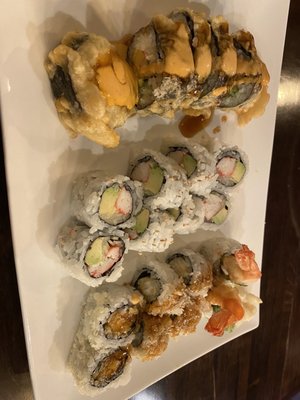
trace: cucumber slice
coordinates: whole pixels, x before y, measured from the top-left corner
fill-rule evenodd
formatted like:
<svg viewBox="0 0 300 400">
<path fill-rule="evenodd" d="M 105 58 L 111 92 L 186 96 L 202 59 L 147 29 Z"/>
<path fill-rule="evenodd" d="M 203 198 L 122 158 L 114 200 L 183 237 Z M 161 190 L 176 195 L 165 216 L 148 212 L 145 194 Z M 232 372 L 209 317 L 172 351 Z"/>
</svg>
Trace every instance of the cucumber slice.
<svg viewBox="0 0 300 400">
<path fill-rule="evenodd" d="M 197 162 L 191 155 L 187 154 L 183 156 L 183 166 L 186 172 L 187 176 L 187 178 L 190 178 L 192 174 L 193 174 L 196 169 L 197 165 Z"/>
<path fill-rule="evenodd" d="M 140 234 L 144 233 L 147 228 L 149 223 L 150 213 L 148 209 L 145 208 L 140 211 L 140 212 L 136 217 L 136 223 L 134 229 L 136 232 L 136 233 L 140 235 Z"/>
<path fill-rule="evenodd" d="M 164 180 L 164 175 L 163 170 L 157 165 L 155 165 L 151 167 L 148 180 L 144 183 L 144 191 L 146 196 L 153 196 L 159 193 L 163 184 Z"/>
<path fill-rule="evenodd" d="M 228 209 L 225 205 L 225 207 L 221 209 L 218 213 L 211 218 L 211 222 L 217 225 L 221 225 L 226 219 L 228 215 Z"/>
<path fill-rule="evenodd" d="M 168 208 L 167 211 L 169 215 L 173 218 L 174 218 L 175 221 L 177 221 L 181 214 L 181 212 L 180 208 Z"/>
<path fill-rule="evenodd" d="M 242 179 L 246 171 L 246 167 L 245 166 L 242 162 L 237 160 L 234 170 L 231 176 L 231 178 L 235 183 L 239 183 Z"/>
</svg>

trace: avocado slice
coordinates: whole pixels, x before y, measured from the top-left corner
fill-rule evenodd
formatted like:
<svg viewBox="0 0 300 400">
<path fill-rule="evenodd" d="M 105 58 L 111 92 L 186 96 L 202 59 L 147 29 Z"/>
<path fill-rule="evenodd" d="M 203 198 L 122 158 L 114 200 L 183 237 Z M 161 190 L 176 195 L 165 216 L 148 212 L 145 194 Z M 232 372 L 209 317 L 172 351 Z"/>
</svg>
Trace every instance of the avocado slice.
<svg viewBox="0 0 300 400">
<path fill-rule="evenodd" d="M 175 221 L 177 221 L 181 213 L 181 212 L 180 208 L 168 208 L 167 211 L 170 216 L 174 218 Z"/>
<path fill-rule="evenodd" d="M 114 216 L 116 216 L 116 213 L 115 204 L 119 195 L 120 189 L 121 188 L 117 185 L 113 185 L 105 190 L 102 195 L 102 196 L 99 207 L 99 215 L 101 219 L 110 224 L 114 223 L 113 222 Z"/>
<path fill-rule="evenodd" d="M 144 183 L 144 191 L 146 196 L 153 196 L 159 193 L 164 181 L 164 175 L 163 170 L 157 165 L 155 165 L 151 167 L 148 180 Z"/>
<path fill-rule="evenodd" d="M 246 171 L 246 167 L 245 166 L 241 161 L 237 160 L 234 170 L 231 176 L 231 178 L 235 183 L 239 183 L 242 179 Z"/>
<path fill-rule="evenodd" d="M 136 233 L 140 235 L 140 234 L 144 233 L 147 228 L 149 223 L 150 213 L 148 209 L 145 208 L 140 211 L 140 212 L 136 217 L 136 223 L 134 229 L 136 232 Z"/>
<path fill-rule="evenodd" d="M 211 218 L 211 222 L 217 225 L 221 225 L 226 219 L 228 215 L 228 209 L 225 205 L 225 207 L 221 209 L 218 213 Z"/>
<path fill-rule="evenodd" d="M 105 257 L 105 255 L 109 249 L 109 245 L 107 241 L 103 238 L 99 237 L 92 242 L 89 248 L 86 253 L 85 258 L 84 260 L 86 265 L 90 267 L 92 266 L 96 266 L 100 265 L 103 261 Z"/>
<path fill-rule="evenodd" d="M 192 174 L 193 174 L 196 169 L 197 165 L 197 161 L 189 154 L 185 154 L 183 158 L 183 166 L 187 174 L 188 179 Z"/>
</svg>

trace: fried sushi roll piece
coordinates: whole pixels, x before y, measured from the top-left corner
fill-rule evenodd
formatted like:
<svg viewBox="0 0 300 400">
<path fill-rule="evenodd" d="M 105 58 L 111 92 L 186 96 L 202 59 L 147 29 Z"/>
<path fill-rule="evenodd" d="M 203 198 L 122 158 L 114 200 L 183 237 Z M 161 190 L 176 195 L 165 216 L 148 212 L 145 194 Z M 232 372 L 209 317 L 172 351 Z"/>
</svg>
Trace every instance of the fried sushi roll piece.
<svg viewBox="0 0 300 400">
<path fill-rule="evenodd" d="M 129 250 L 155 252 L 164 252 L 173 242 L 174 228 L 174 219 L 166 212 L 158 209 L 156 210 L 151 210 L 151 208 L 143 207 L 139 214 L 136 217 L 136 224 L 131 228 L 127 228 L 126 233 L 128 234 L 129 240 L 128 246 Z"/>
<path fill-rule="evenodd" d="M 135 356 L 143 361 L 148 361 L 159 357 L 167 348 L 169 341 L 169 334 L 172 327 L 172 321 L 170 315 L 156 316 L 150 315 L 146 313 L 143 313 L 140 323 L 140 327 L 132 344 L 132 355 Z"/>
<path fill-rule="evenodd" d="M 146 150 L 144 154 L 131 164 L 130 172 L 129 175 L 132 180 L 141 182 L 143 186 L 145 199 L 144 200 L 144 204 L 154 209 L 165 209 L 175 207 L 179 207 L 183 200 L 187 194 L 186 179 L 183 172 L 174 161 L 169 159 L 162 154 L 152 150 Z"/>
<path fill-rule="evenodd" d="M 255 260 L 255 254 L 249 249 L 247 245 L 242 244 L 235 240 L 226 238 L 219 238 L 215 239 L 210 239 L 201 243 L 200 247 L 200 251 L 208 261 L 212 263 L 214 272 L 214 276 L 224 278 L 241 285 L 246 285 L 257 280 L 261 277 L 261 273 Z"/>
<path fill-rule="evenodd" d="M 136 221 L 135 217 L 141 210 L 143 198 L 143 192 L 142 185 L 138 182 L 134 182 L 127 177 L 119 175 L 113 178 L 103 178 L 101 171 L 97 171 L 79 177 L 74 183 L 72 193 L 71 208 L 76 218 L 90 226 L 92 232 L 105 229 L 112 232 L 118 229 L 122 229 L 130 227 L 134 225 Z"/>
<path fill-rule="evenodd" d="M 203 304 L 205 301 L 203 298 L 198 296 L 199 297 L 191 297 L 188 302 L 184 308 L 182 315 L 175 315 L 171 316 L 172 324 L 169 333 L 170 337 L 176 337 L 180 335 L 186 335 L 191 334 L 195 332 L 200 321 L 202 316 L 202 312 Z"/>
<path fill-rule="evenodd" d="M 116 147 L 119 143 L 119 136 L 113 128 L 123 125 L 131 114 L 137 101 L 137 80 L 130 66 L 118 53 L 116 48 L 103 37 L 87 33 L 70 32 L 66 34 L 59 45 L 49 53 L 45 65 L 49 77 L 55 104 L 60 120 L 73 138 L 81 134 L 101 145 L 108 147 Z"/>
<path fill-rule="evenodd" d="M 236 187 L 243 179 L 245 175 L 247 168 L 247 163 L 245 154 L 236 146 L 231 148 L 224 147 L 217 151 L 215 155 L 216 162 L 216 166 L 217 180 L 223 187 L 227 188 Z"/>
<path fill-rule="evenodd" d="M 178 276 L 182 278 L 185 285 L 188 294 L 193 297 L 205 297 L 208 291 L 212 286 L 212 265 L 201 254 L 197 253 L 190 249 L 183 249 L 167 257 L 166 263 L 175 271 Z"/>
<path fill-rule="evenodd" d="M 131 355 L 128 347 L 119 347 L 111 349 L 107 349 L 95 350 L 90 344 L 86 337 L 82 336 L 80 328 L 75 336 L 69 355 L 67 365 L 73 375 L 79 391 L 82 395 L 86 395 L 94 397 L 102 393 L 108 388 L 115 388 L 119 386 L 125 385 L 130 381 L 131 365 Z"/>
<path fill-rule="evenodd" d="M 136 290 L 128 286 L 124 286 L 110 283 L 112 284 L 104 284 L 99 288 L 89 291 L 85 304 L 83 308 L 81 320 L 81 331 L 83 336 L 87 338 L 91 346 L 96 349 L 109 348 L 115 348 L 127 345 L 131 343 L 139 326 L 140 315 L 143 305 L 144 300 L 141 294 Z"/>
<path fill-rule="evenodd" d="M 221 279 L 217 279 L 214 283 L 214 287 L 208 292 L 207 301 L 211 304 L 212 310 L 212 314 L 205 327 L 205 330 L 215 336 L 222 336 L 226 332 L 230 332 L 237 326 L 243 322 L 251 320 L 257 310 L 257 306 L 262 302 L 259 298 L 252 294 L 247 292 L 244 288 L 238 287 L 229 281 L 225 281 Z"/>
<path fill-rule="evenodd" d="M 131 283 L 144 297 L 146 302 L 145 309 L 146 312 L 154 316 L 161 316 L 168 314 L 180 315 L 183 311 L 183 309 L 188 298 L 185 292 L 185 287 L 183 281 L 178 276 L 167 264 L 156 261 L 152 261 L 146 265 L 138 268 L 134 275 Z"/>
<path fill-rule="evenodd" d="M 215 160 L 205 147 L 194 141 L 188 140 L 182 140 L 173 145 L 168 146 L 166 153 L 167 157 L 172 159 L 183 169 L 187 179 L 187 183 L 189 191 L 198 195 L 202 195 L 208 192 L 212 188 L 216 181 L 217 177 L 215 170 Z"/>
<path fill-rule="evenodd" d="M 122 265 L 124 256 L 127 251 L 127 242 L 122 232 L 111 234 L 104 232 L 98 231 L 92 234 L 87 226 L 75 220 L 69 220 L 62 228 L 58 235 L 57 242 L 57 247 L 61 257 L 62 262 L 70 275 L 88 285 L 94 287 L 99 285 L 105 281 L 110 282 L 116 281 L 120 276 L 123 269 Z"/>
</svg>

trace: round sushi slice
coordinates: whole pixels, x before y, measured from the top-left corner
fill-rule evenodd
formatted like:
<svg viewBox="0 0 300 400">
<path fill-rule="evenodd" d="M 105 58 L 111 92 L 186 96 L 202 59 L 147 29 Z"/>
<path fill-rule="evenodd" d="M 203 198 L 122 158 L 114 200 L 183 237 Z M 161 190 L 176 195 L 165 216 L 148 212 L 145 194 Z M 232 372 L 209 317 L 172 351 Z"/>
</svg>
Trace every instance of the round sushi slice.
<svg viewBox="0 0 300 400">
<path fill-rule="evenodd" d="M 205 297 L 208 291 L 212 285 L 212 265 L 201 254 L 197 253 L 190 249 L 183 249 L 169 256 L 166 261 L 169 266 L 175 271 L 178 276 L 182 278 L 187 288 L 187 293 L 191 296 L 195 297 L 200 296 Z"/>
<path fill-rule="evenodd" d="M 55 104 L 60 120 L 73 138 L 81 134 L 101 145 L 108 147 L 116 147 L 119 143 L 119 136 L 114 129 L 124 124 L 129 116 L 134 112 L 134 108 L 137 101 L 138 84 L 137 79 L 129 65 L 119 52 L 116 47 L 103 37 L 84 32 L 68 32 L 59 45 L 49 53 L 45 63 L 45 67 L 49 77 Z"/>
<path fill-rule="evenodd" d="M 221 148 L 217 153 L 215 157 L 216 159 L 216 166 L 217 180 L 223 187 L 228 188 L 234 187 L 240 183 L 243 179 L 245 175 L 247 168 L 247 164 L 246 157 L 236 146 L 232 148 Z"/>
<path fill-rule="evenodd" d="M 213 156 L 208 152 L 206 148 L 200 145 L 199 143 L 185 140 L 178 144 L 170 146 L 169 147 L 166 154 L 169 158 L 173 159 L 180 167 L 182 167 L 187 178 L 188 187 L 190 192 L 200 195 L 207 193 L 212 187 L 215 184 L 217 177 L 215 170 L 215 161 Z"/>
<path fill-rule="evenodd" d="M 113 284 L 105 284 L 95 290 L 91 290 L 88 295 L 82 313 L 82 318 L 81 322 L 83 335 L 88 338 L 91 346 L 96 349 L 107 348 L 113 348 L 130 344 L 135 337 L 135 333 L 139 325 L 140 314 L 143 303 L 143 297 L 139 292 L 130 287 Z"/>
<path fill-rule="evenodd" d="M 140 323 L 140 327 L 132 344 L 132 354 L 137 357 L 143 361 L 148 361 L 159 357 L 167 348 L 169 340 L 169 333 L 172 326 L 172 321 L 170 315 L 156 316 L 150 315 L 146 313 L 143 313 Z"/>
<path fill-rule="evenodd" d="M 200 251 L 204 256 L 213 266 L 214 276 L 228 279 L 235 283 L 245 285 L 257 280 L 261 277 L 261 273 L 255 260 L 255 254 L 249 249 L 247 245 L 242 244 L 235 240 L 226 238 L 218 238 L 216 239 L 210 239 L 201 243 L 200 247 Z"/>
<path fill-rule="evenodd" d="M 119 175 L 110 179 L 103 179 L 101 170 L 81 176 L 75 181 L 72 192 L 72 198 L 71 207 L 74 215 L 81 221 L 91 227 L 91 232 L 105 229 L 111 232 L 117 229 L 123 229 L 135 225 L 135 216 L 141 211 L 143 195 L 142 185 L 138 182 L 134 182 L 127 177 Z"/>
<path fill-rule="evenodd" d="M 111 234 L 107 232 L 98 231 L 92 234 L 87 226 L 75 220 L 71 220 L 64 225 L 58 235 L 57 242 L 57 247 L 63 264 L 67 269 L 70 275 L 86 284 L 90 286 L 97 286 L 101 284 L 105 281 L 112 282 L 117 280 L 120 276 L 123 269 L 122 265 L 124 256 L 127 251 L 127 242 L 122 231 Z"/>
<path fill-rule="evenodd" d="M 228 196 L 219 188 L 214 188 L 210 193 L 205 196 L 193 196 L 193 199 L 196 204 L 196 207 L 204 207 L 204 221 L 201 228 L 207 230 L 217 230 L 219 226 L 223 224 L 227 221 L 230 209 L 230 204 Z"/>
<path fill-rule="evenodd" d="M 193 195 L 187 195 L 184 200 L 180 207 L 176 208 L 171 208 L 166 210 L 173 219 L 174 221 L 174 225 L 173 229 L 176 234 L 189 234 L 194 232 L 201 227 L 204 221 L 204 208 L 202 202 L 198 200 L 197 196 Z"/>
<path fill-rule="evenodd" d="M 128 234 L 129 240 L 128 246 L 129 250 L 133 250 L 141 252 L 145 251 L 152 252 L 164 252 L 173 242 L 173 238 L 174 232 L 173 228 L 174 224 L 174 219 L 166 212 L 159 210 L 151 210 L 150 208 L 144 207 L 136 217 L 136 224 L 131 228 L 127 228 L 126 233 Z"/>
<path fill-rule="evenodd" d="M 206 301 L 201 297 L 197 296 L 197 297 L 190 298 L 181 315 L 175 315 L 171 316 L 172 324 L 171 328 L 169 330 L 169 335 L 172 337 L 176 337 L 180 335 L 187 335 L 195 332 L 200 321 L 202 316 L 202 303 Z"/>
<path fill-rule="evenodd" d="M 132 180 L 141 182 L 143 185 L 145 200 L 144 199 L 145 204 L 153 209 L 165 209 L 180 206 L 184 198 L 187 194 L 186 179 L 182 171 L 175 162 L 169 159 L 162 154 L 151 150 L 146 150 L 144 155 L 138 158 L 132 165 L 130 173 L 130 177 Z"/>
<path fill-rule="evenodd" d="M 187 299 L 183 282 L 178 276 L 167 264 L 156 261 L 152 261 L 145 265 L 138 268 L 132 280 L 132 284 L 144 297 L 146 302 L 145 311 L 149 314 L 156 316 L 161 316 L 165 314 L 170 314 L 179 315 L 183 312 L 183 308 Z"/>
<path fill-rule="evenodd" d="M 105 349 L 95 350 L 90 344 L 86 337 L 82 336 L 80 327 L 74 339 L 69 355 L 67 365 L 73 376 L 78 389 L 81 394 L 94 397 L 102 393 L 108 388 L 115 388 L 119 386 L 125 385 L 130 381 L 131 365 L 131 356 L 129 348 L 125 347 L 119 347 L 111 349 Z"/>
</svg>

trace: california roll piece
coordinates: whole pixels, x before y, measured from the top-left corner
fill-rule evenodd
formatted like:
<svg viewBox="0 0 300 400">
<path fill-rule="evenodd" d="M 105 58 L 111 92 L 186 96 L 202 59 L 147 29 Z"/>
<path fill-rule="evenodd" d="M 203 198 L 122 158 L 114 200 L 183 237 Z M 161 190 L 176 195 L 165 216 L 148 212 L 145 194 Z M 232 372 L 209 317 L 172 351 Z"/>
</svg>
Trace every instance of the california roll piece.
<svg viewBox="0 0 300 400">
<path fill-rule="evenodd" d="M 143 361 L 151 360 L 159 357 L 167 348 L 169 340 L 169 334 L 172 327 L 172 321 L 170 315 L 156 316 L 150 315 L 146 313 L 143 313 L 140 323 L 140 327 L 132 344 L 132 354 L 137 357 Z"/>
<path fill-rule="evenodd" d="M 164 252 L 173 242 L 173 238 L 174 232 L 173 228 L 174 224 L 174 220 L 166 211 L 160 210 L 152 210 L 149 208 L 144 207 L 136 217 L 136 225 L 126 230 L 129 238 L 128 249 L 141 252 L 145 251 L 152 252 Z"/>
<path fill-rule="evenodd" d="M 186 180 L 184 174 L 174 161 L 170 160 L 162 154 L 151 150 L 146 150 L 144 155 L 138 158 L 132 165 L 130 172 L 130 177 L 132 180 L 141 182 L 143 185 L 145 200 L 144 199 L 145 204 L 153 209 L 165 209 L 175 207 L 179 207 L 187 193 Z"/>
<path fill-rule="evenodd" d="M 193 199 L 196 204 L 196 207 L 200 208 L 203 207 L 204 209 L 204 221 L 201 227 L 203 229 L 211 230 L 215 230 L 227 220 L 229 214 L 230 208 L 230 203 L 229 198 L 222 190 L 218 188 L 214 188 L 210 193 L 205 196 L 198 196 L 194 195 Z"/>
<path fill-rule="evenodd" d="M 177 145 L 169 146 L 166 155 L 177 163 L 181 167 L 182 167 L 187 178 L 188 187 L 190 192 L 200 195 L 205 193 L 210 190 L 215 183 L 217 178 L 215 170 L 215 160 L 205 147 L 196 142 L 185 140 L 187 141 L 182 141 Z"/>
<path fill-rule="evenodd" d="M 187 195 L 183 201 L 180 207 L 176 208 L 171 208 L 166 210 L 173 219 L 174 221 L 174 233 L 179 234 L 189 234 L 194 232 L 198 229 L 201 228 L 204 221 L 204 207 L 202 201 L 198 201 L 197 196 L 193 195 Z"/>
<path fill-rule="evenodd" d="M 219 150 L 216 154 L 216 167 L 217 179 L 220 184 L 226 188 L 234 187 L 242 181 L 246 172 L 247 168 L 247 163 L 245 154 L 235 146 L 231 148 L 224 147 Z"/>
<path fill-rule="evenodd" d="M 182 278 L 187 288 L 188 294 L 195 297 L 200 296 L 205 297 L 208 291 L 212 285 L 212 265 L 201 254 L 197 253 L 190 249 L 183 249 L 169 256 L 166 261 L 169 266 L 175 271 L 178 276 Z"/>
<path fill-rule="evenodd" d="M 124 286 L 115 284 L 103 284 L 100 288 L 89 291 L 82 313 L 81 325 L 82 333 L 89 341 L 92 347 L 96 349 L 107 348 L 113 348 L 130 344 L 135 337 L 135 333 L 138 328 L 141 310 L 144 301 L 142 296 L 139 292 L 128 286 Z"/>
<path fill-rule="evenodd" d="M 180 315 L 187 299 L 183 282 L 178 276 L 167 264 L 156 261 L 151 261 L 147 265 L 139 267 L 134 275 L 131 283 L 144 297 L 146 302 L 145 311 L 150 314 L 155 316 L 159 315 L 170 314 Z"/>
<path fill-rule="evenodd" d="M 124 256 L 127 251 L 127 242 L 122 231 L 111 234 L 107 232 L 98 231 L 92 234 L 87 226 L 75 220 L 71 220 L 63 226 L 58 235 L 57 241 L 57 245 L 63 264 L 67 269 L 71 276 L 90 286 L 97 286 L 101 284 L 105 281 L 110 282 L 116 281 L 120 276 L 123 269 L 122 265 Z"/>
<path fill-rule="evenodd" d="M 142 206 L 143 192 L 140 182 L 134 182 L 127 177 L 119 175 L 113 178 L 107 179 L 103 178 L 100 171 L 96 171 L 82 176 L 75 181 L 72 192 L 72 200 L 71 207 L 74 215 L 81 221 L 90 226 L 92 232 L 105 229 L 111 232 L 117 229 L 123 229 L 135 225 L 135 217 L 140 211 Z"/>
<path fill-rule="evenodd" d="M 116 47 L 103 37 L 84 32 L 69 32 L 64 37 L 59 45 L 49 53 L 45 65 L 49 77 L 55 104 L 60 120 L 73 138 L 81 134 L 101 145 L 108 147 L 116 147 L 119 143 L 119 136 L 113 128 L 123 125 L 134 110 L 138 95 L 138 86 L 137 79 L 129 65 L 119 52 Z"/>
<path fill-rule="evenodd" d="M 96 396 L 102 393 L 108 388 L 115 388 L 119 386 L 125 385 L 130 381 L 131 363 L 131 357 L 129 347 L 118 347 L 111 349 L 101 349 L 97 350 L 92 347 L 86 337 L 82 336 L 80 327 L 74 339 L 69 355 L 67 364 L 69 369 L 73 375 L 80 394 L 91 396 Z"/>
<path fill-rule="evenodd" d="M 228 279 L 237 284 L 246 285 L 261 278 L 261 273 L 255 260 L 255 254 L 249 249 L 247 245 L 242 244 L 235 240 L 226 238 L 218 238 L 216 239 L 210 239 L 201 243 L 200 247 L 200 251 L 213 266 L 214 276 Z"/>
</svg>

